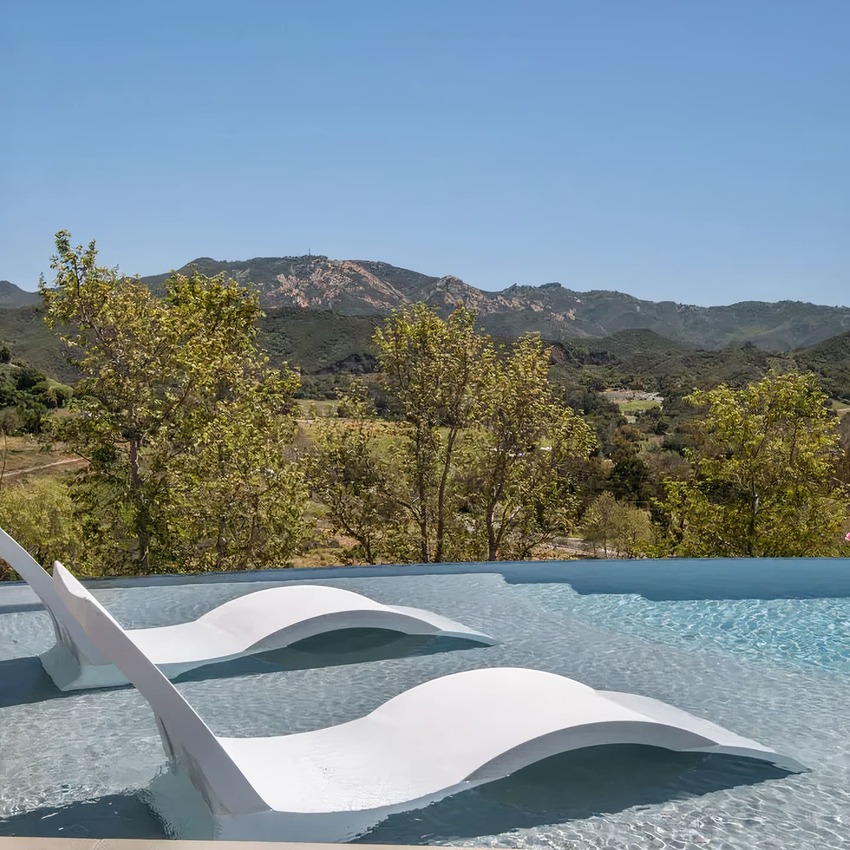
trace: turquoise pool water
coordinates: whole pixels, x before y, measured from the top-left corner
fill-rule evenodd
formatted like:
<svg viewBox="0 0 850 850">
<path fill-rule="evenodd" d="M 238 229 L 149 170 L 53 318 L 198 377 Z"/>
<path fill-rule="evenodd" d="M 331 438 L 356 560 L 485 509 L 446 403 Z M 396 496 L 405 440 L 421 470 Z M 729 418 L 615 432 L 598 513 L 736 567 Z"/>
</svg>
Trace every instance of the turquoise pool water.
<svg viewBox="0 0 850 850">
<path fill-rule="evenodd" d="M 850 561 L 594 562 L 503 565 L 462 565 L 440 569 L 332 570 L 174 581 L 103 583 L 92 586 L 97 596 L 127 626 L 163 625 L 197 616 L 231 597 L 298 578 L 357 590 L 385 602 L 431 608 L 496 636 L 500 645 L 474 648 L 452 641 L 393 640 L 382 634 L 346 634 L 269 656 L 208 668 L 185 677 L 179 687 L 217 733 L 233 735 L 280 734 L 325 726 L 360 716 L 406 688 L 445 673 L 486 666 L 519 665 L 559 672 L 603 689 L 633 691 L 666 700 L 797 758 L 812 769 L 796 776 L 738 758 L 673 754 L 648 748 L 604 747 L 554 759 L 509 778 L 384 822 L 361 840 L 376 842 L 575 848 L 819 848 L 850 848 Z M 153 718 L 146 704 L 132 688 L 59 695 L 33 656 L 48 647 L 52 635 L 46 616 L 27 587 L 12 585 L 0 587 L 0 835 L 162 836 L 172 824 L 159 824 L 145 803 L 163 784 L 164 759 Z M 188 796 L 181 807 L 188 833 L 194 828 Z"/>
</svg>

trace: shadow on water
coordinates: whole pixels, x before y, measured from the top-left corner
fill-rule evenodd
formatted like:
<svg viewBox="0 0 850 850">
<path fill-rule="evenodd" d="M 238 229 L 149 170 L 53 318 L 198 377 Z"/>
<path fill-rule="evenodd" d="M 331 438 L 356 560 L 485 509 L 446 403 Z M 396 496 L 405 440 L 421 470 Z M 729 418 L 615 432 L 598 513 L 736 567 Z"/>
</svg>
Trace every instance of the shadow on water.
<svg viewBox="0 0 850 850">
<path fill-rule="evenodd" d="M 21 603 L 0 605 L 0 615 L 33 611 L 44 611 L 44 606 L 39 602 L 35 602 L 31 603 Z"/>
<path fill-rule="evenodd" d="M 683 799 L 737 786 L 750 785 L 788 775 L 785 771 L 754 760 L 716 755 L 675 753 L 653 747 L 626 745 L 607 745 L 559 755 L 529 767 L 505 779 L 458 794 L 419 810 L 393 815 L 358 840 L 368 843 L 421 844 L 466 839 L 555 824 Z M 0 820 L 0 836 L 79 837 L 102 838 L 162 838 L 164 834 L 159 822 L 138 797 L 130 794 L 118 794 L 56 807 L 45 807 Z"/>
<path fill-rule="evenodd" d="M 508 584 L 568 583 L 579 593 L 637 594 L 654 601 L 698 600 L 703 599 L 850 598 L 850 557 L 831 558 L 736 558 L 616 560 L 584 559 L 565 561 L 481 562 L 304 568 L 206 574 L 165 575 L 88 580 L 89 588 L 116 588 L 146 586 L 177 586 L 190 584 L 260 582 L 278 583 L 319 582 L 327 580 L 412 576 L 447 576 L 459 574 L 500 574 Z"/>
<path fill-rule="evenodd" d="M 284 671 L 310 669 L 362 663 L 395 658 L 422 656 L 467 649 L 481 649 L 482 645 L 458 638 L 407 635 L 378 629 L 347 629 L 305 639 L 285 648 L 203 666 L 176 677 L 177 682 L 203 681 L 266 673 L 273 669 Z M 63 692 L 55 686 L 36 656 L 0 660 L 0 708 L 80 695 L 81 691 Z"/>
<path fill-rule="evenodd" d="M 70 695 L 59 690 L 44 670 L 38 656 L 27 656 L 0 661 L 0 708 L 7 708 L 13 706 L 40 702 Z"/>
<path fill-rule="evenodd" d="M 161 839 L 165 837 L 160 825 L 140 799 L 130 794 L 116 794 L 89 801 L 74 802 L 62 807 L 46 807 L 0 819 L 0 837 L 18 836 L 107 839 Z"/>
<path fill-rule="evenodd" d="M 681 559 L 634 561 L 605 560 L 594 561 L 540 562 L 523 567 L 518 564 L 505 565 L 503 575 L 508 583 L 569 583 L 578 594 L 636 594 L 653 601 L 765 599 L 801 599 L 850 598 L 850 558 L 795 559 L 765 558 L 731 559 Z"/>
<path fill-rule="evenodd" d="M 633 745 L 605 745 L 558 755 L 521 770 L 509 777 L 447 798 L 420 810 L 393 815 L 358 840 L 367 843 L 395 843 L 420 844 L 473 838 L 614 813 L 634 807 L 648 806 L 787 776 L 786 771 L 756 760 L 711 754 L 677 753 L 653 747 Z"/>
<path fill-rule="evenodd" d="M 407 635 L 378 629 L 347 629 L 308 638 L 284 648 L 229 661 L 208 665 L 188 672 L 177 678 L 178 682 L 194 681 L 269 672 L 270 667 L 280 670 L 303 670 L 372 662 L 390 659 L 431 655 L 440 653 L 473 649 L 482 649 L 482 645 L 458 638 Z"/>
</svg>

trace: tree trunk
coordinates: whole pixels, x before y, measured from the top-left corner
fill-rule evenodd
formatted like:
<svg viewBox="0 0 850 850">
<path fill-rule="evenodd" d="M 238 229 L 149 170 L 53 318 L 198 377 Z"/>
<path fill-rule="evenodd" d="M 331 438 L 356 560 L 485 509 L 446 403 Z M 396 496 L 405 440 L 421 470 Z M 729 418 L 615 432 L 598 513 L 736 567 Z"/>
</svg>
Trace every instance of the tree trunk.
<svg viewBox="0 0 850 850">
<path fill-rule="evenodd" d="M 452 429 L 449 433 L 447 442 L 446 453 L 438 491 L 437 510 L 437 523 L 434 562 L 443 562 L 443 557 L 445 522 L 445 493 L 452 459 L 454 443 L 457 435 L 456 429 Z"/>
<path fill-rule="evenodd" d="M 143 492 L 143 483 L 141 478 L 139 453 L 140 441 L 136 437 L 130 439 L 129 450 L 131 490 L 131 501 L 134 507 L 134 528 L 139 546 L 137 562 L 137 572 L 143 574 L 150 572 L 150 553 L 151 521 L 149 508 Z"/>
</svg>

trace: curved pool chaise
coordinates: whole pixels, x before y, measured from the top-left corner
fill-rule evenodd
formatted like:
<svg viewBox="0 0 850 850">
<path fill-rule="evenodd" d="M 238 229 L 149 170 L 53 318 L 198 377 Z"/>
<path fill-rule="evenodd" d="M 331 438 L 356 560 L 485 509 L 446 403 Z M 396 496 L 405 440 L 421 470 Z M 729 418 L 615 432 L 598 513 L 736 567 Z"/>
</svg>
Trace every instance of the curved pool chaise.
<svg viewBox="0 0 850 850">
<path fill-rule="evenodd" d="M 344 629 L 361 628 L 382 629 L 412 635 L 435 635 L 464 639 L 483 644 L 496 643 L 489 636 L 435 613 L 415 608 L 384 605 L 355 592 L 333 587 L 306 584 L 271 588 L 246 594 L 220 605 L 194 621 L 168 626 L 127 630 L 127 635 L 167 676 L 173 678 L 187 671 L 212 663 L 270 650 L 282 649 L 306 638 Z M 41 663 L 61 691 L 126 685 L 128 680 L 85 634 L 67 610 L 56 590 L 55 580 L 10 536 L 0 529 L 0 554 L 33 589 L 51 616 L 56 637 L 56 644 L 40 656 Z"/>
<path fill-rule="evenodd" d="M 237 738 L 216 736 L 134 640 L 60 563 L 53 564 L 57 590 L 89 639 L 106 653 L 143 695 L 154 711 L 166 753 L 177 772 L 189 778 L 209 807 L 215 838 L 309 842 L 345 841 L 361 834 L 392 813 L 420 808 L 454 793 L 507 776 L 518 769 L 558 753 L 603 744 L 644 744 L 685 752 L 725 753 L 762 760 L 792 771 L 803 769 L 800 764 L 712 723 L 654 699 L 631 694 L 597 691 L 574 680 L 550 673 L 520 668 L 489 668 L 458 673 L 431 680 L 394 697 L 364 717 L 324 729 L 275 737 Z"/>
</svg>

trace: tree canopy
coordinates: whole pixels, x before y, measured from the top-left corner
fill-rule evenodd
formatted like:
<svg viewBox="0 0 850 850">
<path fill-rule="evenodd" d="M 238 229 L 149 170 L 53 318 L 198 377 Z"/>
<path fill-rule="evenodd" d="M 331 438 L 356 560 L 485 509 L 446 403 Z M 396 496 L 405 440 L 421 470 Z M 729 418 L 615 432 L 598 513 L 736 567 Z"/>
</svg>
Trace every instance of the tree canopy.
<svg viewBox="0 0 850 850">
<path fill-rule="evenodd" d="M 847 516 L 848 492 L 835 473 L 840 454 L 836 420 L 813 374 L 773 372 L 763 379 L 737 391 L 724 386 L 708 391 L 697 390 L 686 399 L 701 411 L 695 422 L 696 445 L 689 453 L 694 475 L 686 481 L 667 481 L 664 503 L 676 552 L 688 556 L 777 557 L 834 555 L 840 544 L 840 532 Z"/>
<path fill-rule="evenodd" d="M 290 369 L 272 370 L 256 344 L 258 299 L 234 281 L 198 274 L 174 274 L 166 281 L 164 297 L 157 297 L 139 280 L 98 265 L 95 243 L 73 249 L 68 232 L 62 231 L 56 237 L 57 252 L 51 265 L 57 274 L 52 288 L 42 281 L 47 323 L 66 343 L 68 356 L 82 375 L 73 400 L 74 415 L 58 423 L 56 434 L 90 463 L 75 485 L 89 557 L 103 560 L 116 572 L 147 572 L 167 569 L 248 567 L 284 562 L 299 540 L 305 491 L 300 475 L 287 453 L 295 427 L 287 411 L 299 379 Z"/>
<path fill-rule="evenodd" d="M 529 557 L 534 547 L 573 526 L 579 506 L 572 477 L 573 462 L 588 456 L 596 442 L 591 428 L 571 409 L 556 403 L 548 378 L 549 352 L 535 335 L 523 338 L 510 350 L 499 350 L 491 338 L 476 331 L 473 314 L 459 307 L 446 320 L 424 305 L 416 305 L 391 316 L 374 336 L 383 375 L 383 389 L 403 419 L 393 427 L 394 439 L 385 444 L 365 423 L 362 402 L 347 397 L 346 407 L 356 420 L 326 425 L 319 439 L 315 486 L 336 528 L 355 538 L 368 560 L 435 561 Z"/>
</svg>

